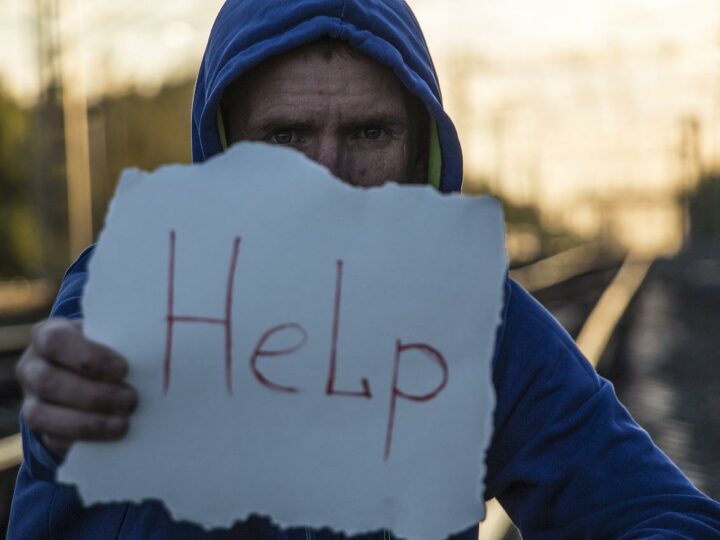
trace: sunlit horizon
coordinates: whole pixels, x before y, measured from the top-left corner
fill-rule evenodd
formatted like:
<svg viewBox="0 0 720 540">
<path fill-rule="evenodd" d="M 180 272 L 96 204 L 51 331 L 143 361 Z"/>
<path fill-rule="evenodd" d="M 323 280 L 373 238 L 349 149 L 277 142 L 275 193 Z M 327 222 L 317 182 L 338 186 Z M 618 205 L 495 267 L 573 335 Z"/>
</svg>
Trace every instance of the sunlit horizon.
<svg viewBox="0 0 720 540">
<path fill-rule="evenodd" d="M 569 56 L 592 58 L 622 51 L 635 52 L 663 47 L 671 54 L 681 54 L 683 49 L 695 47 L 718 47 L 720 43 L 720 5 L 713 0 L 552 0 L 540 4 L 531 0 L 479 3 L 475 0 L 454 0 L 452 10 L 444 0 L 409 0 L 423 27 L 431 51 L 437 56 L 452 50 L 472 51 L 486 60 L 513 61 Z M 212 23 L 223 0 L 158 0 L 150 3 L 134 0 L 119 3 L 106 1 L 61 0 L 61 29 L 68 49 L 82 47 L 88 76 L 87 92 L 92 95 L 134 86 L 154 88 L 168 78 L 187 77 L 195 73 Z M 24 0 L 10 0 L 0 5 L 0 32 L 6 45 L 0 49 L 0 79 L 16 98 L 35 94 L 37 90 L 37 66 L 35 6 Z"/>
</svg>

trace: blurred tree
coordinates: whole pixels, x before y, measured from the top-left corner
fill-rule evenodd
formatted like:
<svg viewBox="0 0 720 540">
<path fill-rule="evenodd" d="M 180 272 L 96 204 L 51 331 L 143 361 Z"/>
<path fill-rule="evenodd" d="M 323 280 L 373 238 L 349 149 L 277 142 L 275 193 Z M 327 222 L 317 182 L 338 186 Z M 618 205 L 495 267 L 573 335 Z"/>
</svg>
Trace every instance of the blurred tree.
<svg viewBox="0 0 720 540">
<path fill-rule="evenodd" d="M 29 193 L 31 160 L 28 141 L 32 123 L 32 113 L 23 108 L 0 89 L 0 279 L 7 279 L 15 276 L 31 274 L 37 263 L 39 252 L 36 224 L 30 203 Z"/>
<path fill-rule="evenodd" d="M 27 277 L 48 276 L 59 278 L 67 262 L 67 215 L 62 154 L 62 116 L 55 98 L 43 100 L 31 108 L 23 108 L 0 89 L 0 280 L 22 275 Z M 98 229 L 102 226 L 104 214 L 121 172 L 126 166 L 151 170 L 165 163 L 190 162 L 190 115 L 193 81 L 184 81 L 162 87 L 152 95 L 135 91 L 103 98 L 90 106 L 90 153 L 93 190 L 94 221 Z"/>
<path fill-rule="evenodd" d="M 191 159 L 190 136 L 190 116 L 194 81 L 188 80 L 166 85 L 150 95 L 136 91 L 105 97 L 90 106 L 89 117 L 91 169 L 93 188 L 94 221 L 96 228 L 102 227 L 105 212 L 122 170 L 128 167 L 138 167 L 145 170 L 152 170 L 165 163 L 189 163 Z"/>
</svg>

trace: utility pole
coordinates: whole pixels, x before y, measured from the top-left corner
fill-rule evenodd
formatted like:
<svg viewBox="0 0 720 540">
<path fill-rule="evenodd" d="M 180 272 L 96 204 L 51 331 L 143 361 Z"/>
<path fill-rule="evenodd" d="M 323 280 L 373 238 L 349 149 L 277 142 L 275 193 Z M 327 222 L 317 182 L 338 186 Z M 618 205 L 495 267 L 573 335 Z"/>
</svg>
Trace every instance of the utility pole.
<svg viewBox="0 0 720 540">
<path fill-rule="evenodd" d="M 74 260 L 93 240 L 92 203 L 88 127 L 87 100 L 85 82 L 85 67 L 82 49 L 79 41 L 82 35 L 82 16 L 80 3 L 76 0 L 60 0 L 61 42 L 61 63 L 63 94 L 66 175 L 67 179 L 69 239 L 70 258 Z M 70 22 L 75 23 L 71 29 Z"/>
<path fill-rule="evenodd" d="M 64 182 L 64 150 L 61 73 L 60 66 L 60 45 L 57 6 L 57 0 L 34 0 L 37 62 L 38 96 L 35 111 L 35 132 L 33 168 L 33 195 L 38 226 L 38 238 L 42 260 L 39 271 L 43 276 L 59 277 L 67 264 L 67 219 L 65 202 L 66 198 Z"/>
<path fill-rule="evenodd" d="M 678 151 L 682 183 L 681 190 L 683 229 L 683 240 L 686 244 L 690 239 L 691 230 L 690 199 L 691 193 L 696 189 L 703 170 L 700 149 L 700 124 L 698 118 L 694 116 L 687 116 L 680 119 L 680 142 Z M 696 219 L 705 219 L 707 216 L 695 216 Z"/>
</svg>

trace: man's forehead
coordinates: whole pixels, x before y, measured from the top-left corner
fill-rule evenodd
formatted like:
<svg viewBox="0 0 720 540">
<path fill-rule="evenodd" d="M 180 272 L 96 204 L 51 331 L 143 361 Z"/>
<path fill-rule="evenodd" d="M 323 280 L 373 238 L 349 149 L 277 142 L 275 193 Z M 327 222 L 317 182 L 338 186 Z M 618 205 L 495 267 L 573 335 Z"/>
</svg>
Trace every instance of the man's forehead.
<svg viewBox="0 0 720 540">
<path fill-rule="evenodd" d="M 244 74 L 226 90 L 223 100 L 223 110 L 244 109 L 249 96 L 257 94 L 257 89 L 261 86 L 264 95 L 277 101 L 277 106 L 285 108 L 300 104 L 311 94 L 330 99 L 340 95 L 357 103 L 358 108 L 372 106 L 373 95 L 377 96 L 380 90 L 386 97 L 391 94 L 401 98 L 409 97 L 409 93 L 389 68 L 363 54 L 344 42 L 327 38 L 297 48 L 270 58 Z M 322 84 L 318 84 L 318 78 L 322 79 Z"/>
<path fill-rule="evenodd" d="M 257 126 L 261 124 L 266 126 L 296 124 L 308 125 L 327 121 L 328 115 L 342 124 L 368 123 L 397 124 L 406 123 L 408 99 L 399 84 L 395 86 L 375 84 L 370 80 L 360 78 L 342 82 L 327 83 L 319 88 L 313 85 L 311 80 L 305 80 L 300 84 L 288 79 L 281 82 L 265 79 L 266 84 L 253 88 L 244 97 L 243 115 L 248 123 Z"/>
<path fill-rule="evenodd" d="M 334 70 L 341 70 L 351 66 L 357 71 L 362 71 L 365 75 L 372 74 L 377 78 L 385 79 L 389 82 L 400 84 L 390 69 L 362 53 L 345 42 L 329 38 L 324 38 L 315 42 L 310 43 L 269 58 L 256 67 L 242 75 L 242 79 L 249 83 L 270 73 L 276 77 L 281 73 L 287 74 L 297 77 L 303 74 L 304 64 L 314 62 L 321 58 L 330 70 L 323 73 L 330 78 L 338 74 Z"/>
<path fill-rule="evenodd" d="M 253 108 L 246 118 L 247 124 L 252 127 L 268 129 L 292 126 L 313 126 L 317 124 L 326 124 L 328 115 L 339 123 L 335 127 L 352 126 L 363 124 L 398 125 L 404 125 L 408 119 L 407 111 L 404 107 L 385 103 L 377 104 L 366 100 L 364 107 L 351 107 L 346 106 L 335 111 L 330 107 L 320 106 L 316 108 L 311 106 L 295 107 L 291 105 L 279 104 L 265 108 Z"/>
</svg>

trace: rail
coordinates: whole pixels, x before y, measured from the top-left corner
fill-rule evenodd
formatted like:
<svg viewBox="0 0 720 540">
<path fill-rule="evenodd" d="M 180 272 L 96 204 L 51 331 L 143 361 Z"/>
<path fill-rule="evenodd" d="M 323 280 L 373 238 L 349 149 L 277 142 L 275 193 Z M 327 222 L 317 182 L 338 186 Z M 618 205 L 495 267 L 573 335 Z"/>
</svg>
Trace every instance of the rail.
<svg viewBox="0 0 720 540">
<path fill-rule="evenodd" d="M 22 462 L 22 446 L 21 435 L 18 433 L 13 435 L 0 439 L 0 472 L 18 465 Z"/>
<path fill-rule="evenodd" d="M 524 288 L 530 292 L 534 292 L 551 287 L 575 277 L 597 269 L 601 248 L 600 244 L 596 242 L 590 242 L 563 251 L 528 265 L 515 269 L 510 272 L 511 277 L 522 284 Z"/>
<path fill-rule="evenodd" d="M 0 316 L 6 316 L 15 314 L 22 311 L 30 311 L 47 307 L 51 302 L 56 291 L 55 283 L 51 280 L 43 279 L 35 280 L 19 279 L 15 279 L 10 281 L 0 282 Z"/>
</svg>

